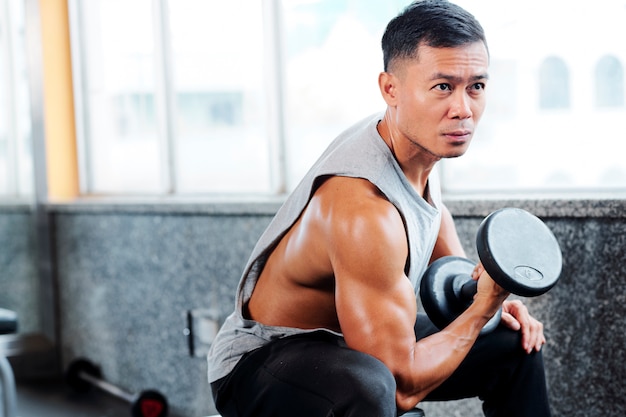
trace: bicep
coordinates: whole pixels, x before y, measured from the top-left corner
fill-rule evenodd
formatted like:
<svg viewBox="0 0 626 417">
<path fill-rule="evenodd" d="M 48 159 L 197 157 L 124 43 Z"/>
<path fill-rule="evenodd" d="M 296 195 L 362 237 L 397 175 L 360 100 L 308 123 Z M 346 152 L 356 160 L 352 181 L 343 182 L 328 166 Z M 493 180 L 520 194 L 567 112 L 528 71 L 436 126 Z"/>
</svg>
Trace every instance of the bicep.
<svg viewBox="0 0 626 417">
<path fill-rule="evenodd" d="M 417 311 L 416 301 L 412 288 L 408 280 L 398 276 L 397 282 L 384 289 L 371 285 L 358 279 L 343 279 L 338 282 L 336 292 L 336 301 L 338 317 L 342 332 L 348 346 L 353 349 L 372 355 L 386 364 L 396 377 L 410 360 L 416 340 L 413 327 Z"/>
<path fill-rule="evenodd" d="M 360 227 L 358 221 L 353 218 L 351 226 L 337 237 L 336 255 L 333 259 L 333 268 L 335 275 L 335 297 L 338 317 L 342 332 L 349 347 L 370 354 L 385 363 L 396 376 L 406 365 L 411 356 L 415 346 L 415 336 L 413 328 L 417 310 L 415 294 L 412 286 L 404 273 L 404 267 L 408 254 L 405 230 L 399 214 L 395 209 L 378 215 Z"/>
</svg>

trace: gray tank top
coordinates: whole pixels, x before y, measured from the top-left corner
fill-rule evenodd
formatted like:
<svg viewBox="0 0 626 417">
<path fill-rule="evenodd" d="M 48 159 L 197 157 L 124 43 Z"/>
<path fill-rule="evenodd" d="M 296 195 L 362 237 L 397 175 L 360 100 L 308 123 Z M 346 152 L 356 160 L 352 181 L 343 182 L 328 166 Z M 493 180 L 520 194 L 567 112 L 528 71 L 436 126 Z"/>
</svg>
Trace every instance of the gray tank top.
<svg viewBox="0 0 626 417">
<path fill-rule="evenodd" d="M 378 187 L 389 201 L 394 204 L 403 218 L 407 234 L 409 253 L 406 273 L 417 293 L 420 279 L 428 264 L 439 231 L 441 216 L 439 208 L 441 204 L 440 188 L 436 174 L 431 174 L 428 185 L 430 204 L 412 188 L 390 150 L 377 131 L 376 127 L 383 114 L 376 114 L 365 119 L 344 132 L 332 142 L 280 209 L 257 243 L 245 268 L 237 290 L 235 311 L 226 319 L 211 347 L 208 356 L 208 376 L 210 383 L 227 375 L 244 354 L 262 346 L 272 340 L 296 334 L 320 330 L 267 326 L 243 317 L 243 307 L 250 297 L 259 276 L 270 253 L 289 228 L 295 223 L 311 198 L 316 179 L 322 176 L 344 176 L 366 179 Z"/>
</svg>

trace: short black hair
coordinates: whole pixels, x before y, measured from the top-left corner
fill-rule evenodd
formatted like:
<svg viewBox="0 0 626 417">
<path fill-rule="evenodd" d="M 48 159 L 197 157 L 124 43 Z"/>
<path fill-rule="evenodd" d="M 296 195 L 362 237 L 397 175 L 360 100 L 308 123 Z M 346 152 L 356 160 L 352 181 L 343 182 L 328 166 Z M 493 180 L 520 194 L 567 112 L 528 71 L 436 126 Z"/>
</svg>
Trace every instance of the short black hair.
<svg viewBox="0 0 626 417">
<path fill-rule="evenodd" d="M 421 44 L 437 48 L 462 46 L 471 43 L 482 41 L 487 46 L 484 30 L 474 16 L 461 7 L 446 0 L 416 0 L 408 6 L 397 16 L 389 22 L 382 38 L 382 43 L 384 66 L 386 72 L 390 64 L 397 59 L 416 58 L 418 52 L 418 48 Z"/>
</svg>

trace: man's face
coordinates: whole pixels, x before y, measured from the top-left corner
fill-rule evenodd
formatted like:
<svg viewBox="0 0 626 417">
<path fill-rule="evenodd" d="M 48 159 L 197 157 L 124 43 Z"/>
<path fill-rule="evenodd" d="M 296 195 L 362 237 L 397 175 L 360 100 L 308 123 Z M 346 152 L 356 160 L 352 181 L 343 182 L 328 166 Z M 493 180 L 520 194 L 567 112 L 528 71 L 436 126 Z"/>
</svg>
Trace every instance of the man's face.
<svg viewBox="0 0 626 417">
<path fill-rule="evenodd" d="M 396 75 L 398 79 L 396 110 L 396 125 L 400 133 L 421 151 L 425 151 L 438 159 L 456 157 L 465 153 L 473 136 L 474 130 L 485 108 L 485 86 L 487 82 L 489 58 L 485 45 L 481 41 L 459 47 L 449 48 L 435 48 L 421 45 L 418 50 L 418 58 L 400 62 Z"/>
</svg>

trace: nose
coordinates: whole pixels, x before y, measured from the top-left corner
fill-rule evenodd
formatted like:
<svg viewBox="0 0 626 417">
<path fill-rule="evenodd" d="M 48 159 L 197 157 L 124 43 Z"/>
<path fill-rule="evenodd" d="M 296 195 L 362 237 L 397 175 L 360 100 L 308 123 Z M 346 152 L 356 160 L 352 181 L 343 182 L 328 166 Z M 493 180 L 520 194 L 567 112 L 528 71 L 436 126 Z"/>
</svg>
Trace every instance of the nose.
<svg viewBox="0 0 626 417">
<path fill-rule="evenodd" d="M 455 119 L 466 119 L 472 117 L 471 99 L 465 91 L 457 90 L 455 94 L 452 96 L 452 100 L 449 111 L 449 117 Z"/>
</svg>

